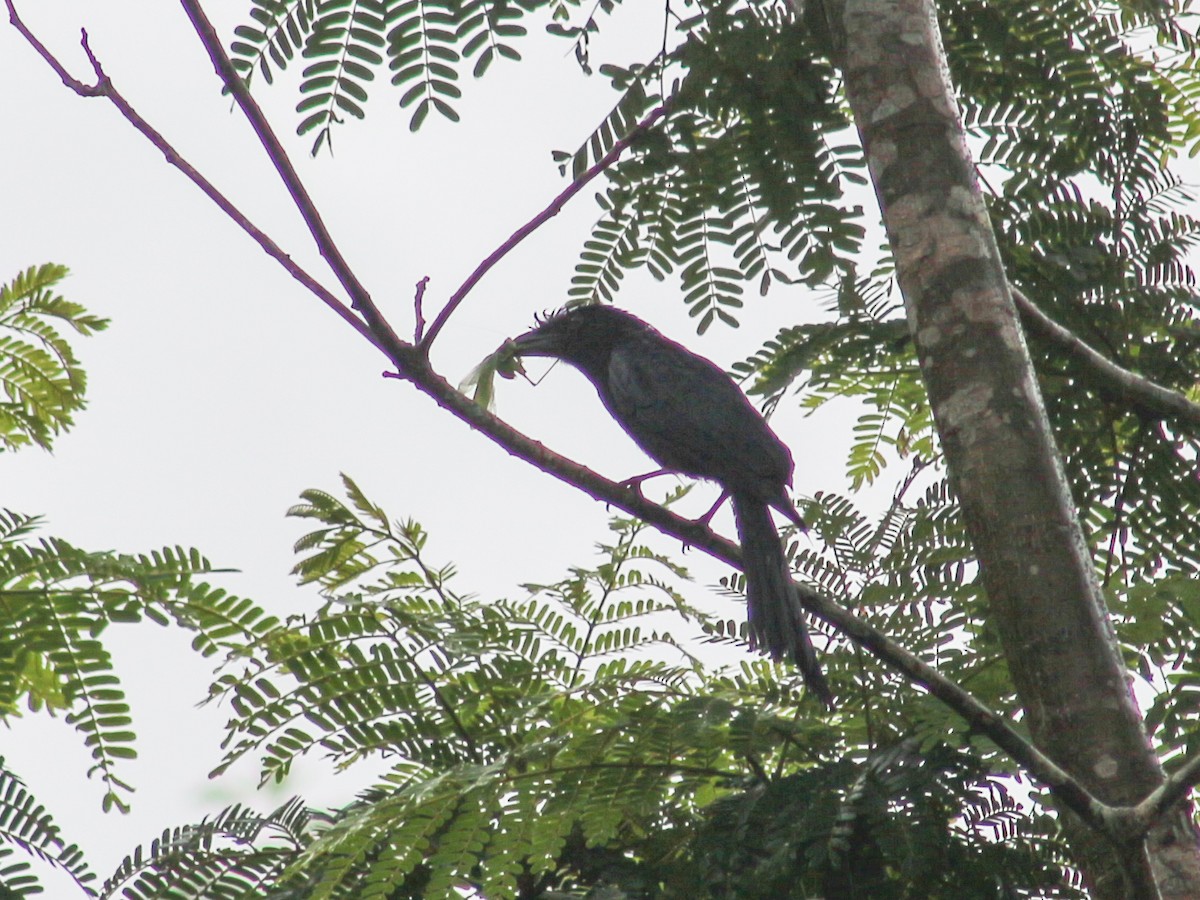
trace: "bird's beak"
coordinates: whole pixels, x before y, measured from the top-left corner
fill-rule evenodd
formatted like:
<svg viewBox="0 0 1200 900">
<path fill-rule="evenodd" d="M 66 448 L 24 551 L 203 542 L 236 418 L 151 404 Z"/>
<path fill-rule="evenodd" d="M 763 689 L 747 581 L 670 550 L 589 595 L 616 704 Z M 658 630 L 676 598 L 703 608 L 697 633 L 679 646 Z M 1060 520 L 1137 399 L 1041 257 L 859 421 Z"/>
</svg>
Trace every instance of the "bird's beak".
<svg viewBox="0 0 1200 900">
<path fill-rule="evenodd" d="M 511 343 L 517 356 L 556 356 L 558 340 L 554 335 L 545 333 L 542 329 L 534 329 L 513 339 Z"/>
</svg>

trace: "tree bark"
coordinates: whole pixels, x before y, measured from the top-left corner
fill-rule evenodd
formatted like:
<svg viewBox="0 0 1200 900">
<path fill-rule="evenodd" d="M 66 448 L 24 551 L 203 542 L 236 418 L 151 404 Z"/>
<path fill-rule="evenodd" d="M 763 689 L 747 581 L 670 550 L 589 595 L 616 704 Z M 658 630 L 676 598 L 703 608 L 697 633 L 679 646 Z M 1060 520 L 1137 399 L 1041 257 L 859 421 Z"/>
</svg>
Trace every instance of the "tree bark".
<svg viewBox="0 0 1200 900">
<path fill-rule="evenodd" d="M 978 184 L 949 78 L 934 8 L 930 0 L 826 0 L 808 12 L 829 30 L 834 60 L 844 71 L 845 89 L 863 145 L 891 246 L 912 334 L 950 474 L 978 560 L 991 612 L 1034 742 L 1109 805 L 1135 805 L 1164 779 L 1130 691 L 1081 526 L 1069 492 Z M 1071 844 L 1095 898 L 1200 897 L 1200 846 L 1187 808 L 1179 808 L 1151 831 L 1145 846 L 1121 847 L 1075 820 L 1068 822 Z"/>
</svg>

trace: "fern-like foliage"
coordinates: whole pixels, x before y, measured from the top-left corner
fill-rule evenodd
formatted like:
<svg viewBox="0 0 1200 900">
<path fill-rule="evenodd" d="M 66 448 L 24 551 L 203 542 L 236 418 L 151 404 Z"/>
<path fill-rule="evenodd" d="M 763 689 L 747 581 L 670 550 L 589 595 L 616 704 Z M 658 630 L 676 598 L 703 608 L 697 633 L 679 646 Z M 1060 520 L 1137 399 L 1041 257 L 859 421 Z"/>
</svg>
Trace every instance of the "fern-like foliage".
<svg viewBox="0 0 1200 900">
<path fill-rule="evenodd" d="M 400 107 L 411 110 L 410 129 L 418 130 L 433 110 L 451 121 L 457 121 L 462 76 L 469 69 L 473 77 L 481 78 L 498 59 L 521 60 L 518 44 L 527 33 L 526 19 L 536 15 L 547 32 L 569 40 L 578 64 L 590 74 L 589 40 L 600 29 L 601 20 L 615 10 L 619 0 L 596 0 L 580 23 L 572 21 L 583 4 L 578 0 L 306 0 L 252 0 L 247 22 L 237 27 L 230 49 L 235 68 L 248 82 L 256 72 L 269 84 L 299 56 L 306 64 L 299 77 L 298 134 L 316 133 L 312 149 L 314 154 L 331 142 L 332 129 L 348 117 L 364 119 L 370 86 L 378 73 L 390 73 L 390 84 L 400 90 Z"/>
<path fill-rule="evenodd" d="M 390 73 L 390 83 L 401 90 L 400 107 L 412 110 L 409 127 L 417 131 L 432 110 L 454 122 L 460 118 L 454 103 L 461 97 L 460 76 L 467 63 L 477 79 L 499 58 L 521 59 L 514 43 L 527 32 L 520 19 L 543 3 L 507 3 L 494 0 L 255 0 L 248 15 L 252 23 L 237 26 L 231 48 L 234 66 L 247 80 L 257 71 L 269 84 L 299 56 L 307 63 L 300 74 L 297 134 L 314 133 L 313 154 L 329 144 L 334 126 L 343 122 L 345 116 L 363 119 L 370 86 L 378 73 Z"/>
<path fill-rule="evenodd" d="M 971 692 L 991 708 L 1015 714 L 1018 705 L 996 637 L 986 626 L 986 609 L 971 548 L 954 497 L 935 466 L 916 460 L 897 488 L 891 503 L 881 514 L 868 514 L 849 497 L 821 492 L 804 504 L 803 514 L 811 529 L 808 536 L 790 545 L 791 561 L 798 579 L 853 610 L 958 683 L 971 685 Z M 972 742 L 961 721 L 929 696 L 916 694 L 864 653 L 843 648 L 836 640 L 821 641 L 822 624 L 815 624 L 817 650 L 838 701 L 840 737 L 850 746 L 872 750 L 913 736 L 963 747 Z M 732 690 L 787 698 L 786 689 L 772 683 L 780 676 L 764 664 L 749 666 L 728 682 Z M 733 617 L 704 623 L 708 641 L 722 646 L 743 646 L 743 622 Z M 745 590 L 741 574 L 728 578 L 725 585 L 736 594 Z M 1006 761 L 989 750 L 985 756 L 988 764 L 1006 772 Z"/>
<path fill-rule="evenodd" d="M 909 739 L 873 753 L 861 762 L 846 760 L 736 792 L 713 804 L 691 849 L 709 896 L 760 900 L 784 897 L 818 896 L 881 899 L 914 897 L 913 885 L 920 885 L 919 896 L 933 898 L 985 898 L 1031 895 L 1030 888 L 1048 892 L 1032 896 L 1085 897 L 1057 836 L 1049 839 L 1038 833 L 1025 809 L 1011 797 L 1007 783 L 992 776 L 968 753 Z M 795 883 L 797 855 L 819 876 L 803 887 Z"/>
<path fill-rule="evenodd" d="M 103 807 L 125 808 L 129 786 L 118 773 L 121 762 L 136 756 L 129 708 L 110 655 L 100 636 L 112 624 L 148 620 L 162 624 L 171 622 L 195 632 L 194 648 L 207 656 L 239 645 L 275 624 L 259 608 L 196 579 L 216 571 L 197 551 L 174 547 L 137 555 L 85 551 L 55 537 L 33 538 L 38 520 L 6 510 L 0 513 L 0 716 L 16 716 L 23 704 L 33 710 L 62 711 L 90 749 L 94 765 L 88 773 L 104 783 Z"/>
<path fill-rule="evenodd" d="M 14 277 L 9 283 L 0 285 L 0 450 L 13 450 L 33 444 L 49 450 L 55 437 L 73 424 L 73 413 L 83 409 L 87 378 L 62 330 L 64 326 L 85 337 L 105 328 L 109 321 L 87 313 L 84 308 L 53 291 L 67 274 L 66 266 L 46 264 L 32 267 Z"/>
<path fill-rule="evenodd" d="M 863 183 L 860 152 L 835 134 L 849 125 L 834 93 L 832 68 L 818 58 L 814 37 L 780 5 L 724 1 L 681 23 L 678 47 L 646 66 L 603 68 L 623 95 L 616 108 L 572 159 L 573 172 L 598 159 L 629 126 L 632 110 L 643 111 L 656 96 L 651 87 L 669 72 L 680 84 L 671 97 L 671 115 L 663 127 L 635 144 L 635 154 L 614 168 L 602 204 L 605 212 L 589 239 L 569 292 L 579 301 L 611 300 L 623 270 L 646 264 L 657 278 L 678 271 L 684 298 L 701 332 L 718 320 L 735 326 L 747 281 L 764 290 L 774 281 L 819 284 L 848 274 L 862 236 L 861 210 L 847 209 L 840 203 L 847 185 Z"/>
<path fill-rule="evenodd" d="M 40 518 L 0 508 L 0 720 L 9 721 L 27 710 L 63 713 L 92 753 L 90 773 L 104 784 L 103 808 L 125 810 L 130 787 L 119 772 L 122 764 L 135 756 L 131 713 L 102 635 L 109 625 L 147 620 L 161 624 L 175 623 L 195 632 L 194 648 L 205 656 L 239 647 L 274 624 L 259 608 L 196 579 L 216 571 L 197 551 L 171 547 L 141 555 L 86 551 L 55 537 L 39 537 Z M 61 329 L 64 325 L 87 337 L 109 324 L 52 291 L 68 272 L 65 267 L 50 264 L 31 268 L 0 288 L 0 379 L 7 402 L 0 403 L 0 446 L 10 450 L 35 445 L 48 449 L 56 435 L 72 425 L 72 413 L 83 408 L 86 377 Z M 93 878 L 77 846 L 65 844 L 53 820 L 16 775 L 0 762 L 0 895 L 25 898 L 43 890 L 29 861 L 14 856 L 17 851 L 69 874 L 86 896 L 94 896 Z"/>
<path fill-rule="evenodd" d="M 41 893 L 42 887 L 28 860 L 16 857 L 16 851 L 64 872 L 72 878 L 83 896 L 96 897 L 97 892 L 92 885 L 96 875 L 88 867 L 79 848 L 62 840 L 60 829 L 49 814 L 30 792 L 18 776 L 9 770 L 0 757 L 0 896 L 19 898 Z"/>
<path fill-rule="evenodd" d="M 249 900 L 253 898 L 305 896 L 298 892 L 286 894 L 275 891 L 281 871 L 311 840 L 322 819 L 294 798 L 265 816 L 239 804 L 196 824 L 167 829 L 147 847 L 140 847 L 124 859 L 112 876 L 105 881 L 102 896 L 135 900 Z"/>
<path fill-rule="evenodd" d="M 299 579 L 321 585 L 328 603 L 251 640 L 214 684 L 214 697 L 232 708 L 223 769 L 248 754 L 260 758 L 263 780 L 282 778 L 299 755 L 321 752 L 340 768 L 374 756 L 392 762 L 380 782 L 344 806 L 319 814 L 293 802 L 263 817 L 239 805 L 195 826 L 171 830 L 129 857 L 106 886 L 106 896 L 163 897 L 443 898 L 463 891 L 494 899 L 584 893 L 605 884 L 632 897 L 803 896 L 853 879 L 869 863 L 878 877 L 841 896 L 868 897 L 881 884 L 898 896 L 946 896 L 944 860 L 964 869 L 963 884 L 983 884 L 989 870 L 1017 890 L 1064 883 L 1062 849 L 1051 824 L 1014 802 L 965 734 L 960 749 L 870 728 L 871 714 L 849 691 L 841 725 L 796 713 L 797 681 L 762 659 L 729 671 L 708 671 L 673 635 L 697 622 L 716 641 L 739 641 L 734 630 L 688 607 L 677 592 L 687 573 L 639 543 L 640 524 L 614 519 L 612 542 L 598 545 L 599 563 L 550 583 L 528 585 L 524 599 L 487 602 L 455 592 L 452 569 L 429 560 L 426 533 L 413 521 L 393 521 L 347 477 L 343 496 L 309 490 L 291 513 L 317 526 L 297 543 Z M 866 572 L 874 558 L 896 552 L 916 511 L 904 516 L 897 510 L 872 528 L 835 503 L 816 527 L 845 531 L 843 558 Z M 838 680 L 855 679 L 852 657 L 829 653 Z M 870 752 L 848 752 L 848 736 L 859 747 L 864 727 L 878 745 Z M 786 883 L 789 892 L 770 894 L 765 885 Z M 915 827 L 922 846 L 902 840 Z"/>
<path fill-rule="evenodd" d="M 889 460 L 915 458 L 927 463 L 940 459 L 940 450 L 905 320 L 900 313 L 890 282 L 864 279 L 843 284 L 836 293 L 835 309 L 840 310 L 838 320 L 785 327 L 754 356 L 734 366 L 734 373 L 749 382 L 751 393 L 764 396 L 769 407 L 778 403 L 790 387 L 800 394 L 799 406 L 814 411 L 832 400 L 852 399 L 865 407 L 855 427 L 846 468 L 854 489 L 878 480 Z"/>
<path fill-rule="evenodd" d="M 675 684 L 685 677 L 686 668 L 626 658 L 628 654 L 676 643 L 670 635 L 648 626 L 648 620 L 668 611 L 689 610 L 668 583 L 644 566 L 679 575 L 679 568 L 635 543 L 640 526 L 623 522 L 620 543 L 607 548 L 614 560 L 609 567 L 539 589 L 554 600 L 483 603 L 450 591 L 453 568 L 428 565 L 423 552 L 426 535 L 416 522 L 392 522 L 347 478 L 348 503 L 321 491 L 307 491 L 291 515 L 318 520 L 321 526 L 298 541 L 297 551 L 307 554 L 295 568 L 302 581 L 320 583 L 330 601 L 315 617 L 265 634 L 242 671 L 224 674 L 214 690 L 235 709 L 224 767 L 249 752 L 263 752 L 263 779 L 284 777 L 294 756 L 320 747 L 342 765 L 373 753 L 400 753 L 412 763 L 435 768 L 457 760 L 479 763 L 506 749 L 507 739 L 476 734 L 516 699 L 526 695 L 533 716 L 542 703 L 564 702 L 589 672 L 599 683 L 654 680 Z M 619 598 L 633 591 L 650 595 L 635 602 Z M 396 709 L 421 709 L 421 714 L 396 715 Z"/>
</svg>

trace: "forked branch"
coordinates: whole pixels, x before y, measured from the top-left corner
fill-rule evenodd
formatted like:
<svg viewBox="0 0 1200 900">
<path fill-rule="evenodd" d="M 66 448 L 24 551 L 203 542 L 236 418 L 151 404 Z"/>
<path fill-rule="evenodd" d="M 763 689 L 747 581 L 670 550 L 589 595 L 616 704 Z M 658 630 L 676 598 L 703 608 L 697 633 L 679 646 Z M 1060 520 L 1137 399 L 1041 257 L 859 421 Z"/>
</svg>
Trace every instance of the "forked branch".
<svg viewBox="0 0 1200 900">
<path fill-rule="evenodd" d="M 177 168 L 294 278 L 370 342 L 376 344 L 375 337 L 362 321 L 340 300 L 300 266 L 201 173 L 173 146 L 137 112 L 115 86 L 91 49 L 86 31 L 82 31 L 81 44 L 93 70 L 95 83 L 89 84 L 73 77 L 64 66 L 27 27 L 20 17 L 12 0 L 5 0 L 10 22 L 14 27 L 71 91 L 84 98 L 102 97 L 108 99 L 128 122 L 164 155 L 167 162 Z"/>
</svg>

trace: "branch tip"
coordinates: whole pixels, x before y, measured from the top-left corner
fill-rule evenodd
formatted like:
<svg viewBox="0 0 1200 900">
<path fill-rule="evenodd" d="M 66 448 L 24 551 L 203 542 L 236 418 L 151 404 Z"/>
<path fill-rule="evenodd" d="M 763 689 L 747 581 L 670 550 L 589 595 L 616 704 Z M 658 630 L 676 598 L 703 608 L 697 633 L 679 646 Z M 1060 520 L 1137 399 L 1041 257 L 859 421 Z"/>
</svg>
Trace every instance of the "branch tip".
<svg viewBox="0 0 1200 900">
<path fill-rule="evenodd" d="M 427 286 L 430 281 L 430 276 L 426 275 L 417 282 L 415 287 L 414 308 L 415 325 L 414 332 L 414 341 L 416 345 L 421 345 L 425 327 L 425 320 L 423 312 L 423 299 Z"/>
<path fill-rule="evenodd" d="M 668 99 L 653 110 L 639 122 L 600 159 L 556 196 L 548 205 L 518 229 L 478 265 L 451 297 L 435 319 L 418 348 L 423 354 L 428 354 L 428 349 L 454 312 L 485 274 L 527 237 L 560 212 L 562 208 L 592 180 L 612 165 L 635 140 L 647 131 L 660 119 L 668 113 L 673 103 Z"/>
</svg>

